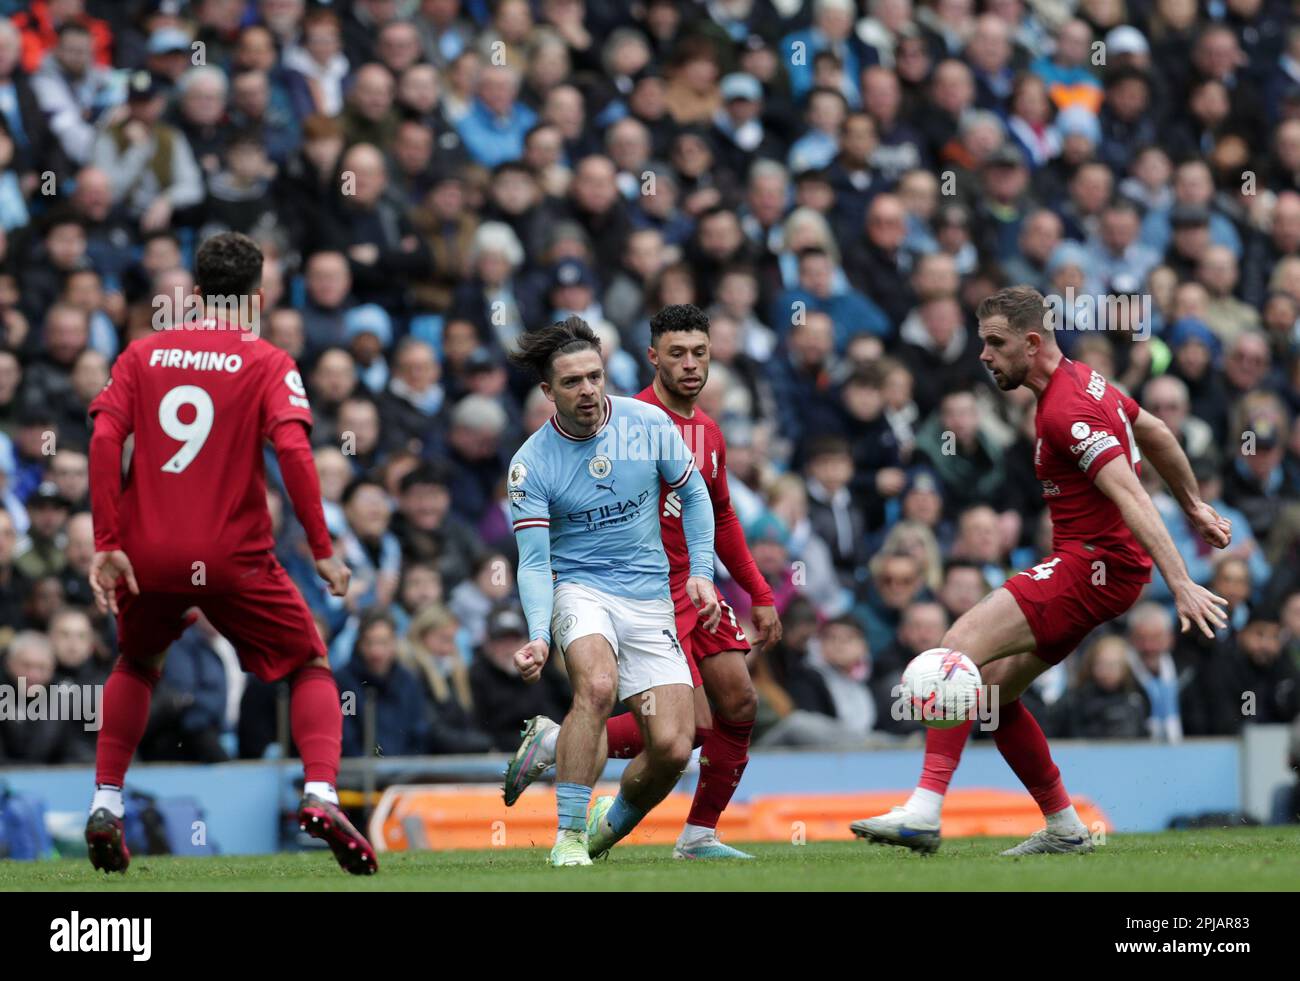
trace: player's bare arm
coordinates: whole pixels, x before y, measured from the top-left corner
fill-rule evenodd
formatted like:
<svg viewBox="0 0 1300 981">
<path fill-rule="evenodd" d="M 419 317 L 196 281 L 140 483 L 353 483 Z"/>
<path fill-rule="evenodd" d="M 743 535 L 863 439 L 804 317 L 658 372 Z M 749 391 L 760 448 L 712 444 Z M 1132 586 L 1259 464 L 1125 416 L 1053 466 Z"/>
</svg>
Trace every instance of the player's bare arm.
<svg viewBox="0 0 1300 981">
<path fill-rule="evenodd" d="M 1199 498 L 1198 487 L 1189 462 L 1176 437 L 1163 421 L 1145 410 L 1141 410 L 1133 425 L 1134 436 L 1142 453 L 1154 466 L 1197 531 L 1205 542 L 1218 549 L 1225 549 L 1231 543 L 1231 521 L 1219 515 L 1211 505 Z"/>
<path fill-rule="evenodd" d="M 1139 542 L 1149 553 L 1164 577 L 1174 597 L 1182 631 L 1186 632 L 1194 622 L 1208 638 L 1213 638 L 1215 629 L 1227 627 L 1227 601 L 1194 582 L 1187 573 L 1186 567 L 1153 503 L 1126 458 L 1119 456 L 1107 462 L 1097 474 L 1095 485 L 1115 503 L 1127 525 Z"/>
</svg>

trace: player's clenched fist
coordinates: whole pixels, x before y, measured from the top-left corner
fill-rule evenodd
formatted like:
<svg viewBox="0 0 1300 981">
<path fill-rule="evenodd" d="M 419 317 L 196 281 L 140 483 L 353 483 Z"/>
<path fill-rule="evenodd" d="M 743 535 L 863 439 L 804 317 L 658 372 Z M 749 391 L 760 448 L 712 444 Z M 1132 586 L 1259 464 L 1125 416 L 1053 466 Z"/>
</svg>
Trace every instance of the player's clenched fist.
<svg viewBox="0 0 1300 981">
<path fill-rule="evenodd" d="M 119 612 L 116 597 L 116 588 L 119 577 L 123 578 L 130 592 L 138 595 L 140 591 L 136 581 L 132 565 L 125 552 L 118 550 L 103 552 L 96 552 L 93 556 L 88 575 L 94 598 L 100 612 L 111 612 L 114 616 Z"/>
<path fill-rule="evenodd" d="M 781 640 L 783 633 L 783 626 L 774 606 L 755 605 L 751 610 L 751 619 L 758 633 L 758 639 L 757 646 L 761 652 L 769 649 Z"/>
<path fill-rule="evenodd" d="M 1231 520 L 1221 516 L 1209 503 L 1201 502 L 1187 514 L 1189 519 L 1202 539 L 1214 548 L 1223 549 L 1231 543 Z"/>
<path fill-rule="evenodd" d="M 333 596 L 342 597 L 347 593 L 351 576 L 350 568 L 344 563 L 333 556 L 316 560 L 315 567 L 320 576 L 328 585 L 329 591 Z"/>
<path fill-rule="evenodd" d="M 700 620 L 707 630 L 712 631 L 717 627 L 721 614 L 721 609 L 713 585 L 709 580 L 699 577 L 689 577 L 686 584 L 686 592 L 691 601 L 698 611 Z"/>
<path fill-rule="evenodd" d="M 541 640 L 534 638 L 513 654 L 513 661 L 523 680 L 530 684 L 539 680 L 549 654 L 549 645 Z"/>
</svg>

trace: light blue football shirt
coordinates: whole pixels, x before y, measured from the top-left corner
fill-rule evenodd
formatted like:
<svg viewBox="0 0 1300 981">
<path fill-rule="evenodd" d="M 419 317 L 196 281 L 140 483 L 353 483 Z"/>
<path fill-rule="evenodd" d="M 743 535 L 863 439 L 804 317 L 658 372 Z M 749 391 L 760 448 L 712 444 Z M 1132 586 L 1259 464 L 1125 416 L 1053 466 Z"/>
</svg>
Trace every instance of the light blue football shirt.
<svg viewBox="0 0 1300 981">
<path fill-rule="evenodd" d="M 556 416 L 534 433 L 515 454 L 508 472 L 508 493 L 513 528 L 517 532 L 527 528 L 548 528 L 553 583 L 574 582 L 615 595 L 638 599 L 669 598 L 669 566 L 660 535 L 661 479 L 671 489 L 682 488 L 694 473 L 694 459 L 675 425 L 659 407 L 631 398 L 606 396 L 606 422 L 585 439 L 566 434 Z M 706 562 L 702 567 L 712 570 L 711 548 Z"/>
</svg>

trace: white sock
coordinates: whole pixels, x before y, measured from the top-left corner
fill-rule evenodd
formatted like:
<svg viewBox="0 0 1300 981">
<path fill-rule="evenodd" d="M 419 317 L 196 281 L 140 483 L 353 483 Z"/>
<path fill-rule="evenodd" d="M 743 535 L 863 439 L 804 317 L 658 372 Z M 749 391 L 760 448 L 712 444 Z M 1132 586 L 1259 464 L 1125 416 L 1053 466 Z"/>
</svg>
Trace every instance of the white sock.
<svg viewBox="0 0 1300 981">
<path fill-rule="evenodd" d="M 309 781 L 304 783 L 304 796 L 313 796 L 330 803 L 338 805 L 339 801 L 334 785 L 321 781 Z"/>
<path fill-rule="evenodd" d="M 553 763 L 556 759 L 558 740 L 561 729 L 558 725 L 545 731 L 540 740 L 540 749 Z"/>
<path fill-rule="evenodd" d="M 1046 825 L 1048 830 L 1056 832 L 1072 832 L 1087 831 L 1086 827 L 1071 804 L 1063 809 L 1052 814 L 1046 816 Z"/>
<path fill-rule="evenodd" d="M 686 823 L 678 839 L 678 845 L 690 845 L 716 836 L 716 829 Z"/>
<path fill-rule="evenodd" d="M 110 785 L 96 785 L 90 809 L 91 813 L 101 808 L 106 809 L 115 816 L 121 819 L 124 815 L 124 806 L 121 788 Z"/>
<path fill-rule="evenodd" d="M 916 815 L 928 823 L 938 823 L 940 819 L 943 800 L 943 795 L 930 790 L 916 787 L 903 808 Z"/>
</svg>

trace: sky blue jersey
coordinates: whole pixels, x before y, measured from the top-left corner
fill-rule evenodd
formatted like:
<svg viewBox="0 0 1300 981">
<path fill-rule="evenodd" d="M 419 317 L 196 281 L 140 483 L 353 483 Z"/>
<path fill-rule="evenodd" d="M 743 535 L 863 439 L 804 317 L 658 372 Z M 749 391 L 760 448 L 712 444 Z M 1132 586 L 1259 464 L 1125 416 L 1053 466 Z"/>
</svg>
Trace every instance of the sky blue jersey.
<svg viewBox="0 0 1300 981">
<path fill-rule="evenodd" d="M 660 535 L 660 480 L 683 497 L 683 517 L 693 577 L 713 578 L 713 514 L 705 485 L 695 469 L 694 458 L 675 425 L 659 407 L 631 398 L 606 396 L 606 421 L 590 436 L 578 438 L 565 432 L 557 416 L 536 431 L 515 454 L 508 472 L 507 486 L 512 523 L 520 548 L 519 583 L 532 638 L 548 640 L 553 586 L 566 581 L 585 585 L 613 595 L 639 599 L 670 599 L 669 566 Z"/>
</svg>

